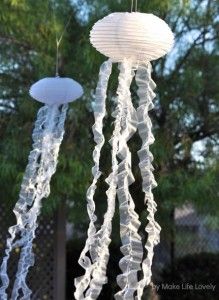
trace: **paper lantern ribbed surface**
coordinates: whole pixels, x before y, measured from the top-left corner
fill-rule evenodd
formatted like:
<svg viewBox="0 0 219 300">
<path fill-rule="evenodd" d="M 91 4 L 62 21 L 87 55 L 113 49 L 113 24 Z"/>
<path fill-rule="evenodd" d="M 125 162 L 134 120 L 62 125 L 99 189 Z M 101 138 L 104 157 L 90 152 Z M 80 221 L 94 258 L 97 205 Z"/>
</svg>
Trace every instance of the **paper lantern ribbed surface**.
<svg viewBox="0 0 219 300">
<path fill-rule="evenodd" d="M 117 283 L 120 289 L 114 296 L 116 300 L 141 300 L 145 289 L 151 282 L 154 247 L 159 243 L 160 233 L 160 225 L 155 221 L 156 204 L 152 191 L 156 184 L 152 167 L 153 156 L 150 150 L 150 146 L 154 141 L 152 130 L 152 123 L 148 112 L 153 108 L 154 90 L 156 86 L 151 77 L 152 70 L 150 61 L 165 55 L 171 48 L 173 44 L 173 34 L 165 22 L 154 15 L 134 12 L 136 13 L 112 13 L 96 23 L 90 33 L 90 39 L 93 46 L 101 53 L 110 58 L 100 67 L 99 78 L 96 90 L 94 109 L 95 123 L 93 127 L 94 138 L 96 145 L 93 153 L 94 165 L 92 170 L 93 181 L 87 192 L 87 209 L 90 220 L 88 231 L 88 237 L 78 262 L 85 270 L 84 275 L 75 279 L 75 300 L 87 299 L 93 300 L 98 298 L 104 285 L 107 281 L 107 266 L 109 258 L 109 246 L 111 241 L 112 223 L 116 207 L 116 200 L 118 200 L 120 219 L 121 252 L 123 256 L 119 263 L 121 274 L 117 276 Z M 97 217 L 95 211 L 95 194 L 101 174 L 100 156 L 105 140 L 103 129 L 103 121 L 106 116 L 106 103 L 108 83 L 112 69 L 112 62 L 119 62 L 119 73 L 117 93 L 112 102 L 114 123 L 114 129 L 110 140 L 112 165 L 111 172 L 105 181 L 108 187 L 106 191 L 107 207 L 101 227 L 96 226 Z M 145 230 L 147 234 L 147 241 L 145 245 L 139 232 L 140 226 L 139 217 L 135 210 L 135 202 L 130 192 L 130 186 L 135 180 L 132 170 L 132 154 L 129 148 L 129 141 L 137 132 L 143 142 L 138 152 L 145 206 L 147 213 L 147 225 Z M 130 90 L 133 83 L 137 88 L 136 98 L 138 98 L 137 109 L 133 103 Z"/>
<path fill-rule="evenodd" d="M 100 52 L 114 61 L 120 62 L 125 58 L 129 58 L 135 61 L 149 61 L 160 58 L 168 52 L 169 52 L 173 44 L 174 37 L 172 32 L 168 25 L 161 19 L 152 14 L 134 12 L 132 13 L 112 13 L 96 23 L 93 28 L 90 34 L 90 39 L 93 46 Z"/>
</svg>

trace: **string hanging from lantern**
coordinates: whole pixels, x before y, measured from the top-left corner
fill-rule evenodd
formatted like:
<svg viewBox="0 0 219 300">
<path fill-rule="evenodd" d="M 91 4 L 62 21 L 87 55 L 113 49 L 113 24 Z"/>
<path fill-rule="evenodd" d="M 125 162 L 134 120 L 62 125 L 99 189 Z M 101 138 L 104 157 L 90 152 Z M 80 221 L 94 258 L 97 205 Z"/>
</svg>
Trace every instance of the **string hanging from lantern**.
<svg viewBox="0 0 219 300">
<path fill-rule="evenodd" d="M 131 14 L 133 12 L 134 2 L 134 0 L 131 0 Z M 135 0 L 135 12 L 137 12 L 138 6 L 138 0 Z"/>
<path fill-rule="evenodd" d="M 65 33 L 69 25 L 73 15 L 73 13 L 71 13 L 69 17 L 61 34 L 59 38 L 58 35 L 56 28 L 56 20 L 55 7 L 54 9 L 55 4 L 53 3 L 52 7 L 53 19 L 55 31 L 56 39 L 56 76 L 59 76 L 59 49 Z"/>
<path fill-rule="evenodd" d="M 114 295 L 117 300 L 128 299 L 139 300 L 143 298 L 144 288 L 150 284 L 152 274 L 151 270 L 155 245 L 159 244 L 160 227 L 154 218 L 157 207 L 152 191 L 156 184 L 152 167 L 153 156 L 150 150 L 150 145 L 155 141 L 152 132 L 152 123 L 148 112 L 153 108 L 154 90 L 156 86 L 151 77 L 152 68 L 150 62 L 163 56 L 172 48 L 174 39 L 172 31 L 164 21 L 154 15 L 137 12 L 137 0 L 135 4 L 136 12 L 132 12 L 134 3 L 132 0 L 131 5 L 131 13 L 113 13 L 98 21 L 93 27 L 90 34 L 91 44 L 101 53 L 110 58 L 100 66 L 99 79 L 96 90 L 94 110 L 95 123 L 93 127 L 94 139 L 96 143 L 93 155 L 94 161 L 94 166 L 92 170 L 93 181 L 87 192 L 87 208 L 90 221 L 87 240 L 78 262 L 85 270 L 84 275 L 75 279 L 75 299 L 79 300 L 86 299 L 97 299 L 101 292 L 103 285 L 107 283 L 107 266 L 109 258 L 109 246 L 111 241 L 112 221 L 115 213 L 116 197 L 119 203 L 120 223 L 121 251 L 124 256 L 119 263 L 122 273 L 117 276 L 117 282 L 121 290 Z M 110 140 L 112 163 L 112 170 L 106 181 L 108 188 L 106 192 L 107 200 L 107 207 L 102 225 L 98 230 L 96 226 L 95 204 L 94 199 L 98 181 L 101 175 L 100 164 L 101 150 L 105 141 L 103 130 L 103 121 L 106 114 L 106 104 L 108 83 L 112 69 L 112 64 L 119 62 L 119 72 L 118 85 L 115 102 L 115 109 L 112 114 L 114 118 L 114 129 Z M 135 180 L 132 170 L 132 154 L 129 148 L 129 139 L 138 133 L 142 141 L 142 145 L 138 152 L 140 169 L 142 178 L 142 187 L 145 197 L 145 204 L 148 214 L 147 218 L 148 222 L 146 227 L 147 239 L 146 245 L 143 245 L 142 238 L 139 233 L 140 222 L 139 217 L 135 210 L 135 203 L 128 188 Z M 136 110 L 131 99 L 130 88 L 134 79 L 138 87 L 137 94 L 140 101 Z"/>
<path fill-rule="evenodd" d="M 138 0 L 134 0 L 136 1 L 135 8 L 135 12 L 137 12 L 138 6 Z"/>
<path fill-rule="evenodd" d="M 32 293 L 26 282 L 27 275 L 30 267 L 34 265 L 33 241 L 36 235 L 36 230 L 38 226 L 37 219 L 41 211 L 42 203 L 43 198 L 47 198 L 50 193 L 50 182 L 52 177 L 55 172 L 58 161 L 58 155 L 64 132 L 64 126 L 68 107 L 68 103 L 74 101 L 82 96 L 83 92 L 81 85 L 72 79 L 68 78 L 62 78 L 58 76 L 58 49 L 63 37 L 65 31 L 70 21 L 70 18 L 60 38 L 56 39 L 57 43 L 56 77 L 50 77 L 42 79 L 31 86 L 30 91 L 30 96 L 37 101 L 44 103 L 44 106 L 39 109 L 32 136 L 33 142 L 33 148 L 29 155 L 28 162 L 24 175 L 18 200 L 13 211 L 16 217 L 16 224 L 8 229 L 10 237 L 7 240 L 5 252 L 2 263 L 0 267 L 0 277 L 1 281 L 0 290 L 0 300 L 8 300 L 7 290 L 10 282 L 7 272 L 8 263 L 12 250 L 16 248 L 20 248 L 20 253 L 17 270 L 10 299 L 16 300 L 17 299 L 29 300 Z"/>
</svg>

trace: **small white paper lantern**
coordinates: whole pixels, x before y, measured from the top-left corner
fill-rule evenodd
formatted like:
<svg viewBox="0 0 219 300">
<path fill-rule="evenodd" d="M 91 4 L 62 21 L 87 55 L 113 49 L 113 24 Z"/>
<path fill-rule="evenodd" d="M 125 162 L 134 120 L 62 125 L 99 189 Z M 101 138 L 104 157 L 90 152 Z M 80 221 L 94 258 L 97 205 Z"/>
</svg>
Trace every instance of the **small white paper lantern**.
<svg viewBox="0 0 219 300">
<path fill-rule="evenodd" d="M 35 126 L 32 136 L 33 142 L 33 148 L 30 153 L 18 200 L 13 211 L 16 216 L 16 225 L 9 228 L 10 236 L 7 241 L 7 245 L 2 263 L 0 267 L 0 299 L 21 299 L 21 294 L 23 299 L 30 300 L 32 292 L 26 283 L 26 279 L 28 275 L 29 268 L 34 265 L 33 241 L 36 235 L 36 230 L 38 226 L 37 219 L 41 211 L 42 200 L 50 195 L 50 181 L 56 170 L 60 146 L 64 135 L 64 128 L 68 105 L 67 103 L 74 101 L 83 95 L 83 90 L 81 85 L 72 79 L 66 78 L 55 77 L 53 78 L 45 78 L 40 80 L 31 86 L 30 91 L 30 95 L 36 100 L 46 104 L 39 109 Z M 18 267 L 12 291 L 11 296 L 7 295 L 7 291 L 10 281 L 7 273 L 8 263 L 12 250 L 18 246 L 20 250 L 20 257 L 18 263 Z"/>
<path fill-rule="evenodd" d="M 38 81 L 32 85 L 30 89 L 30 93 L 31 97 L 40 102 L 44 103 L 48 105 L 59 104 L 63 104 L 67 103 L 72 102 L 81 97 L 83 93 L 83 89 L 82 89 L 81 85 L 72 79 L 68 78 L 54 77 L 48 77 L 50 78 L 45 78 Z"/>
</svg>

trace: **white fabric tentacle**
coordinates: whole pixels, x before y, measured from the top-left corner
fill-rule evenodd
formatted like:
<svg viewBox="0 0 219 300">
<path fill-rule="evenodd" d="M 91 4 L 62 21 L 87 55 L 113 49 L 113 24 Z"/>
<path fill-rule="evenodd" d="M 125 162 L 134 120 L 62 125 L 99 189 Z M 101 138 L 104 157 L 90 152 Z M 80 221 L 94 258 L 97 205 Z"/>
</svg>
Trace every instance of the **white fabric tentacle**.
<svg viewBox="0 0 219 300">
<path fill-rule="evenodd" d="M 7 295 L 6 291 L 9 284 L 9 280 L 7 272 L 8 259 L 13 248 L 17 247 L 21 247 L 20 257 L 18 267 L 11 297 L 14 300 L 18 299 L 29 300 L 31 295 L 31 291 L 26 284 L 26 279 L 29 269 L 34 263 L 34 255 L 32 251 L 32 244 L 37 226 L 37 218 L 40 213 L 42 199 L 48 197 L 50 192 L 50 180 L 56 169 L 58 158 L 58 154 L 60 146 L 64 133 L 64 125 L 68 104 L 59 107 L 59 105 L 48 106 L 46 105 L 39 110 L 32 137 L 33 139 L 33 149 L 29 156 L 29 161 L 24 176 L 18 201 L 15 206 L 14 211 L 17 220 L 17 224 L 9 228 L 10 237 L 7 240 L 7 246 L 0 270 L 0 276 L 2 283 L 0 290 L 0 300 L 7 300 Z"/>
<path fill-rule="evenodd" d="M 119 202 L 120 220 L 120 234 L 122 242 L 121 251 L 124 255 L 119 264 L 123 274 L 117 276 L 117 282 L 121 289 L 122 290 L 115 295 L 115 299 L 119 300 L 128 299 L 134 299 L 134 294 L 136 293 L 138 285 L 138 271 L 141 270 L 141 265 L 143 257 L 143 249 L 141 236 L 139 235 L 138 230 L 140 226 L 139 218 L 135 210 L 135 205 L 129 190 L 129 186 L 134 182 L 134 178 L 131 167 L 132 167 L 131 154 L 127 143 L 137 129 L 137 115 L 131 99 L 130 86 L 134 75 L 134 71 L 132 68 L 132 61 L 126 60 L 121 66 L 121 68 L 125 68 L 125 79 L 126 84 L 123 85 L 123 90 L 121 93 L 123 94 L 122 109 L 123 110 L 122 117 L 122 125 L 120 138 L 118 158 L 122 161 L 119 163 L 118 180 L 118 185 L 117 194 Z"/>
<path fill-rule="evenodd" d="M 88 250 L 93 262 L 96 256 L 96 247 L 95 236 L 96 232 L 95 221 L 96 221 L 95 208 L 94 196 L 96 189 L 96 185 L 101 174 L 100 167 L 100 157 L 102 148 L 104 144 L 105 140 L 103 133 L 103 120 L 105 116 L 106 112 L 106 102 L 108 83 L 109 79 L 112 69 L 112 64 L 111 60 L 107 60 L 109 61 L 104 62 L 100 68 L 99 76 L 99 80 L 97 85 L 95 97 L 94 110 L 95 123 L 93 126 L 94 141 L 97 143 L 93 152 L 94 167 L 92 169 L 93 181 L 87 192 L 87 209 L 90 220 L 88 235 L 85 246 L 81 254 L 79 259 L 79 263 L 85 270 L 85 275 L 75 279 L 75 287 L 76 285 L 75 298 L 78 299 L 84 299 L 84 293 L 89 285 L 91 280 L 91 274 L 93 269 L 91 259 L 87 256 Z"/>
<path fill-rule="evenodd" d="M 109 245 L 111 241 L 110 237 L 112 229 L 112 219 L 114 215 L 115 211 L 115 203 L 117 190 L 118 178 L 118 157 L 121 134 L 123 114 L 123 102 L 125 99 L 126 94 L 124 94 L 124 90 L 127 90 L 126 86 L 129 85 L 129 79 L 126 78 L 126 72 L 127 70 L 122 63 L 120 67 L 119 82 L 117 92 L 116 104 L 116 108 L 112 115 L 115 119 L 114 125 L 115 126 L 110 143 L 112 147 L 112 173 L 107 177 L 106 181 L 109 187 L 106 193 L 107 197 L 107 210 L 104 216 L 104 221 L 102 226 L 100 230 L 96 233 L 97 241 L 97 256 L 94 263 L 92 276 L 92 280 L 90 284 L 90 287 L 86 293 L 86 299 L 93 300 L 97 299 L 101 292 L 103 285 L 107 282 L 106 271 L 109 258 Z"/>
<path fill-rule="evenodd" d="M 155 220 L 155 213 L 157 209 L 157 206 L 153 196 L 152 189 L 157 186 L 153 173 L 153 165 L 152 167 L 153 156 L 149 150 L 150 145 L 154 143 L 154 137 L 152 131 L 152 123 L 149 115 L 149 111 L 154 107 L 153 102 L 154 97 L 155 99 L 155 94 L 153 91 L 156 86 L 154 82 L 151 77 L 151 63 L 141 64 L 138 68 L 136 76 L 136 82 L 138 86 L 138 95 L 140 99 L 139 106 L 137 110 L 138 122 L 138 129 L 140 136 L 142 140 L 142 146 L 138 153 L 140 161 L 139 165 L 141 171 L 143 183 L 143 190 L 145 194 L 145 204 L 147 205 L 148 217 L 147 216 L 148 223 L 146 227 L 146 231 L 148 235 L 147 241 L 145 247 L 147 251 L 147 256 L 143 262 L 142 266 L 143 272 L 143 279 L 139 283 L 136 299 L 138 300 L 142 299 L 144 288 L 150 284 L 152 274 L 151 270 L 153 257 L 154 253 L 154 247 L 159 243 L 160 237 L 160 231 L 161 229 L 159 225 Z"/>
<path fill-rule="evenodd" d="M 120 71 L 119 80 L 119 84 L 117 92 L 116 104 L 116 108 L 112 115 L 115 119 L 114 125 L 115 126 L 110 143 L 112 147 L 112 171 L 106 180 L 109 187 L 106 193 L 107 197 L 107 210 L 104 216 L 104 221 L 99 231 L 95 235 L 94 240 L 95 238 L 96 252 L 93 258 L 93 264 L 91 265 L 92 271 L 92 279 L 87 290 L 84 298 L 77 298 L 80 299 L 94 300 L 97 299 L 101 292 L 103 285 L 107 282 L 106 271 L 109 258 L 109 245 L 111 241 L 110 237 L 112 229 L 112 219 L 114 215 L 115 211 L 115 204 L 117 188 L 118 178 L 118 162 L 117 157 L 119 149 L 119 145 L 121 129 L 121 123 L 123 110 L 122 109 L 124 99 L 124 95 L 123 91 L 125 86 L 127 85 L 126 78 L 125 68 L 121 67 Z"/>
</svg>

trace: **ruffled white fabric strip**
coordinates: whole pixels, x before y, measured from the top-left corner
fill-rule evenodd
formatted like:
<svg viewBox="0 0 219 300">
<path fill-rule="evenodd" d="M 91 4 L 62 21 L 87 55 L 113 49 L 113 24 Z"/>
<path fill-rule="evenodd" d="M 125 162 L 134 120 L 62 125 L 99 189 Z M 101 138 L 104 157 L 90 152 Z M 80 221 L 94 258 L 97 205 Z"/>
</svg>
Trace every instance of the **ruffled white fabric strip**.
<svg viewBox="0 0 219 300">
<path fill-rule="evenodd" d="M 159 242 L 161 229 L 159 225 L 155 220 L 155 213 L 157 209 L 157 206 L 153 196 L 152 189 L 157 186 L 153 173 L 153 165 L 152 167 L 153 156 L 149 150 L 150 145 L 154 143 L 154 137 L 152 131 L 152 123 L 149 115 L 149 111 L 154 107 L 153 102 L 154 97 L 155 99 L 155 94 L 153 91 L 156 86 L 151 77 L 151 64 L 150 63 L 146 64 L 141 64 L 138 68 L 136 76 L 136 82 L 138 86 L 138 95 L 140 99 L 139 106 L 137 110 L 138 122 L 138 129 L 140 136 L 142 140 L 142 147 L 138 154 L 140 160 L 139 164 L 142 176 L 143 182 L 143 190 L 145 194 L 145 204 L 147 205 L 148 217 L 148 223 L 146 227 L 146 231 L 148 234 L 148 238 L 145 247 L 147 251 L 147 256 L 142 265 L 143 271 L 143 279 L 139 283 L 137 293 L 136 300 L 142 299 L 144 288 L 150 284 L 151 280 L 152 273 L 151 269 L 154 252 L 154 248 Z"/>
<path fill-rule="evenodd" d="M 87 267 L 91 269 L 88 271 L 89 277 L 85 278 L 84 282 L 83 291 L 77 291 L 77 299 L 87 299 L 91 300 L 97 299 L 101 292 L 103 286 L 107 281 L 106 271 L 109 258 L 109 245 L 111 241 L 110 237 L 112 229 L 112 219 L 114 215 L 115 211 L 115 202 L 117 189 L 118 179 L 118 161 L 117 157 L 119 153 L 119 147 L 121 135 L 122 126 L 122 122 L 124 115 L 123 104 L 125 100 L 126 95 L 125 91 L 130 88 L 130 78 L 131 72 L 122 64 L 120 67 L 119 84 L 117 92 L 116 104 L 116 108 L 113 114 L 115 120 L 114 124 L 115 126 L 110 143 L 112 147 L 112 171 L 106 180 L 109 187 L 106 193 L 107 197 L 107 210 L 104 216 L 104 221 L 99 231 L 95 234 L 94 239 L 92 243 L 93 246 L 91 254 L 92 260 L 92 264 Z M 76 282 L 76 286 L 80 281 L 80 277 Z M 85 295 L 83 294 L 87 287 Z M 92 278 L 90 282 L 90 274 Z"/>
<path fill-rule="evenodd" d="M 26 283 L 26 278 L 30 267 L 34 265 L 34 255 L 32 251 L 32 243 L 35 236 L 35 232 L 38 225 L 37 220 L 38 215 L 40 214 L 42 199 L 48 197 L 50 193 L 50 181 L 52 176 L 56 170 L 60 145 L 64 134 L 64 124 L 68 106 L 63 104 L 60 108 L 58 105 L 48 106 L 46 105 L 39 110 L 33 133 L 33 149 L 29 156 L 29 160 L 22 183 L 18 202 L 16 204 L 14 211 L 17 220 L 17 224 L 9 228 L 10 237 L 7 240 L 7 244 L 2 264 L 0 270 L 0 276 L 2 283 L 0 290 L 0 300 L 7 300 L 6 291 L 9 285 L 9 279 L 7 273 L 8 260 L 11 252 L 15 247 L 19 247 L 21 251 L 15 280 L 11 297 L 10 299 L 17 300 L 15 299 L 29 300 L 32 292 L 28 287 Z"/>
<path fill-rule="evenodd" d="M 93 130 L 94 138 L 96 145 L 93 154 L 94 166 L 92 169 L 93 181 L 87 192 L 87 209 L 90 221 L 88 232 L 88 237 L 84 248 L 81 254 L 79 259 L 79 263 L 85 270 L 85 275 L 75 279 L 75 287 L 76 285 L 75 298 L 78 299 L 84 299 L 84 294 L 90 283 L 93 269 L 92 263 L 95 262 L 97 255 L 97 246 L 96 242 L 97 236 L 95 236 L 96 232 L 95 221 L 96 221 L 95 208 L 94 196 L 96 189 L 98 180 L 101 175 L 100 166 L 100 157 L 102 148 L 104 144 L 105 140 L 103 133 L 103 120 L 105 116 L 106 112 L 106 102 L 108 83 L 109 79 L 112 69 L 112 63 L 109 59 L 108 61 L 104 62 L 100 68 L 98 84 L 96 90 L 95 101 L 93 109 L 94 109 L 95 124 L 93 126 Z M 87 254 L 88 250 L 92 260 L 92 262 L 91 261 Z"/>
<path fill-rule="evenodd" d="M 135 74 L 132 68 L 132 61 L 125 60 L 120 67 L 125 69 L 125 75 L 123 88 L 120 92 L 123 99 L 122 106 L 121 132 L 120 136 L 118 157 L 122 161 L 119 163 L 118 180 L 118 185 L 117 194 L 119 202 L 120 220 L 120 233 L 122 244 L 121 251 L 124 255 L 119 264 L 123 274 L 117 276 L 117 282 L 122 290 L 115 295 L 115 299 L 119 300 L 128 299 L 134 299 L 134 294 L 136 293 L 138 285 L 138 271 L 141 270 L 141 265 L 143 257 L 143 248 L 141 238 L 141 236 L 137 233 L 140 226 L 139 218 L 135 210 L 135 204 L 129 191 L 129 187 L 134 181 L 134 177 L 132 173 L 132 157 L 127 143 L 132 136 L 137 130 L 137 115 L 131 99 L 130 86 L 133 78 Z"/>
<path fill-rule="evenodd" d="M 114 124 L 115 126 L 110 143 L 112 147 L 112 172 L 106 180 L 109 186 L 109 187 L 106 193 L 107 195 L 107 202 L 108 206 L 107 211 L 104 217 L 104 221 L 102 226 L 100 230 L 97 234 L 98 241 L 97 248 L 97 256 L 95 262 L 92 281 L 91 282 L 90 287 L 86 294 L 87 298 L 85 299 L 97 299 L 101 291 L 104 284 L 107 283 L 106 271 L 109 258 L 109 245 L 111 241 L 110 237 L 112 229 L 112 219 L 114 215 L 115 211 L 115 203 L 118 181 L 118 161 L 117 157 L 119 153 L 120 137 L 121 139 L 122 121 L 124 116 L 123 105 L 126 95 L 125 91 L 130 88 L 130 77 L 131 73 L 129 68 L 126 68 L 125 64 L 121 64 L 120 67 L 119 82 L 117 92 L 116 104 L 116 108 L 113 114 L 115 120 Z"/>
<path fill-rule="evenodd" d="M 110 237 L 112 229 L 112 219 L 114 215 L 115 209 L 115 203 L 117 182 L 118 164 L 116 156 L 118 151 L 119 136 L 120 130 L 120 120 L 121 116 L 120 101 L 118 100 L 117 104 L 116 113 L 114 114 L 115 120 L 115 128 L 110 142 L 112 146 L 112 171 L 106 180 L 109 187 L 106 193 L 107 197 L 107 210 L 104 216 L 104 221 L 100 229 L 95 236 L 96 252 L 94 257 L 93 255 L 93 266 L 92 279 L 89 288 L 86 293 L 86 299 L 97 299 L 102 289 L 103 285 L 107 283 L 106 271 L 109 258 L 109 245 L 111 241 Z"/>
</svg>

